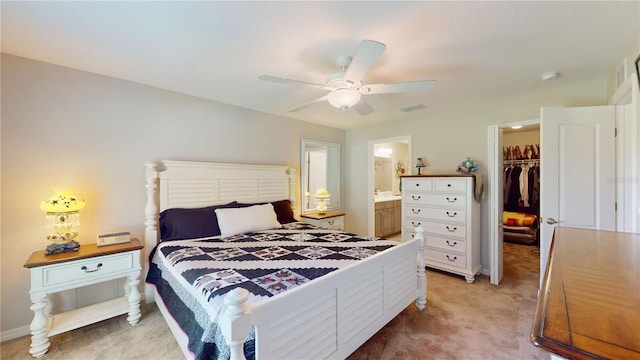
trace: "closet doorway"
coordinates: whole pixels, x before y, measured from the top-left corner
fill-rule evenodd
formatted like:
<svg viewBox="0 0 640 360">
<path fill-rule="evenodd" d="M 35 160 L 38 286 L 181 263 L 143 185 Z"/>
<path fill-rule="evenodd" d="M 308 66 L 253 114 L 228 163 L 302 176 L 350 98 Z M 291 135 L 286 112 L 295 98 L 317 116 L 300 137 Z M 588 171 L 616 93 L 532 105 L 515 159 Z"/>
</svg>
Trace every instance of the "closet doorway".
<svg viewBox="0 0 640 360">
<path fill-rule="evenodd" d="M 534 150 L 527 151 L 527 157 L 539 157 L 540 153 L 535 145 L 540 144 L 540 123 L 539 119 L 530 120 L 498 125 L 489 125 L 488 130 L 488 172 L 489 220 L 488 224 L 489 236 L 489 268 L 490 282 L 495 285 L 499 284 L 503 276 L 504 231 L 503 216 L 505 201 L 509 202 L 509 194 L 505 194 L 506 179 L 505 174 L 505 161 L 509 162 L 506 167 L 514 165 L 520 162 L 530 161 L 532 159 L 522 159 L 523 146 L 534 145 Z M 515 145 L 519 146 L 520 155 L 516 149 Z M 511 148 L 510 153 L 502 149 L 507 149 Z M 541 166 L 540 159 L 538 159 L 538 166 Z M 504 142 L 505 135 L 508 139 Z M 532 133 L 527 134 L 530 130 Z"/>
<path fill-rule="evenodd" d="M 368 144 L 368 194 L 367 198 L 368 214 L 368 235 L 393 239 L 400 238 L 401 224 L 400 208 L 395 209 L 395 205 L 400 203 L 400 182 L 399 173 L 404 169 L 405 174 L 410 174 L 412 169 L 411 154 L 411 135 L 372 140 Z"/>
</svg>

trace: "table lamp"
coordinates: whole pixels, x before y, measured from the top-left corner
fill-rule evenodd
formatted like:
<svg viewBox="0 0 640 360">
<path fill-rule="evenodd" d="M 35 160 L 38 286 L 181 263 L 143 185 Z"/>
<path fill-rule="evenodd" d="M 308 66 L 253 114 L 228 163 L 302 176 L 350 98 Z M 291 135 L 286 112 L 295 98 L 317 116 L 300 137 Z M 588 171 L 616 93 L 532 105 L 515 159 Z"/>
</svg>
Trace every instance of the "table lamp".
<svg viewBox="0 0 640 360">
<path fill-rule="evenodd" d="M 418 170 L 418 175 L 421 175 L 421 168 L 426 167 L 426 165 L 423 159 L 420 157 L 421 158 L 417 158 L 416 167 Z"/>
<path fill-rule="evenodd" d="M 45 249 L 45 255 L 76 251 L 79 249 L 79 243 L 74 240 L 79 233 L 75 230 L 79 224 L 79 212 L 85 205 L 84 200 L 72 194 L 72 189 L 60 190 L 62 189 L 54 189 L 55 195 L 41 202 L 40 209 L 46 212 L 46 226 L 50 229 L 51 233 L 47 235 L 47 239 L 53 242 Z"/>
<path fill-rule="evenodd" d="M 327 188 L 320 188 L 314 193 L 314 197 L 318 202 L 317 206 L 317 210 L 319 215 L 323 215 L 326 213 L 327 209 L 327 205 L 329 201 L 331 195 L 330 194 L 326 189 Z"/>
</svg>

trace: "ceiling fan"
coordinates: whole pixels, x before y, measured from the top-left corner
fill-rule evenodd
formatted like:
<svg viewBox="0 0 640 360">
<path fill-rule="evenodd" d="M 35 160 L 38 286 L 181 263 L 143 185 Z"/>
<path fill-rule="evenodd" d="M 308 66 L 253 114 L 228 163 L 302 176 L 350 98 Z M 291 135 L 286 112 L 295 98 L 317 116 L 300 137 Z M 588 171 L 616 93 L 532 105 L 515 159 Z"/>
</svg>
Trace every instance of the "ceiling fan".
<svg viewBox="0 0 640 360">
<path fill-rule="evenodd" d="M 330 75 L 326 85 L 265 75 L 258 76 L 260 80 L 286 84 L 294 84 L 314 87 L 329 91 L 327 95 L 310 101 L 288 111 L 291 112 L 299 111 L 312 105 L 326 100 L 334 107 L 344 110 L 353 108 L 361 115 L 365 115 L 374 111 L 364 100 L 361 95 L 412 92 L 422 92 L 431 91 L 435 85 L 435 80 L 414 81 L 388 84 L 362 84 L 361 80 L 386 49 L 386 45 L 372 40 L 362 40 L 354 56 L 339 56 L 336 62 L 341 72 Z"/>
</svg>

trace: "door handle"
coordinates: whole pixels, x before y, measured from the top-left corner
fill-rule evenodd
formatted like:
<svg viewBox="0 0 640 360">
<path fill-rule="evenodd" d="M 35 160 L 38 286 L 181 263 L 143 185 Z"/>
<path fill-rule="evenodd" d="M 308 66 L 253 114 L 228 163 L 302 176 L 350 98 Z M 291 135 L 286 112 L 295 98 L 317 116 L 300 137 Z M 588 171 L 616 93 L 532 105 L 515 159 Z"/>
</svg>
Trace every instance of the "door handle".
<svg viewBox="0 0 640 360">
<path fill-rule="evenodd" d="M 555 219 L 550 217 L 551 218 L 547 218 L 546 223 L 550 225 L 551 225 L 557 224 L 562 222 L 564 221 L 559 221 Z"/>
</svg>

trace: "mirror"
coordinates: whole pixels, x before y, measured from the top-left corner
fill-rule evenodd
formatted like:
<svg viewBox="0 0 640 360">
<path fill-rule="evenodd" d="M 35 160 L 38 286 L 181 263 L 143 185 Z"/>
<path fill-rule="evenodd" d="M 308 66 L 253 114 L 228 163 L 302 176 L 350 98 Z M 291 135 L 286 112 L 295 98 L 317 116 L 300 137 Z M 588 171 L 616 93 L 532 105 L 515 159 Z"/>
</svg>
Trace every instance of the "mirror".
<svg viewBox="0 0 640 360">
<path fill-rule="evenodd" d="M 340 208 L 340 144 L 307 139 L 301 139 L 301 193 L 302 213 L 316 212 L 320 201 L 324 201 L 329 210 Z M 317 199 L 313 196 L 318 190 L 323 188 L 326 189 L 330 195 L 328 202 L 323 199 Z"/>
</svg>

